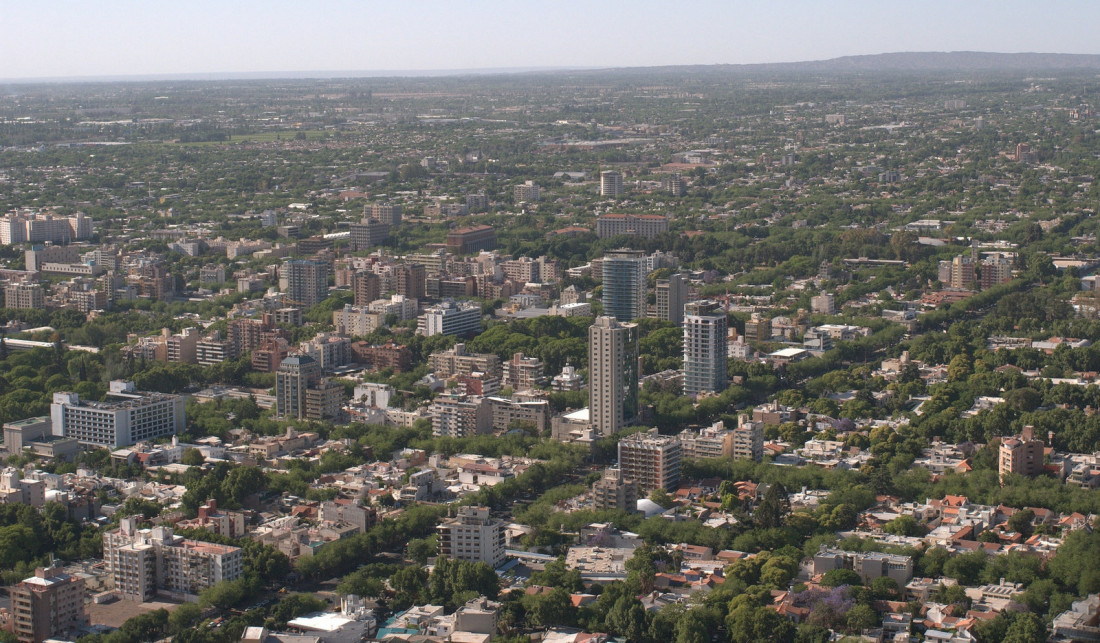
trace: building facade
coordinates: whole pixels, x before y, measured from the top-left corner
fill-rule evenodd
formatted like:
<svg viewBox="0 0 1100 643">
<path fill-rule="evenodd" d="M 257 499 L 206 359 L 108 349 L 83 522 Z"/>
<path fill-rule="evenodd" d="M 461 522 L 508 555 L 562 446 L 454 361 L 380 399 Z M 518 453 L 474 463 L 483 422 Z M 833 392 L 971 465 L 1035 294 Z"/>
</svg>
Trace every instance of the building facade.
<svg viewBox="0 0 1100 643">
<path fill-rule="evenodd" d="M 192 600 L 202 591 L 220 582 L 236 580 L 243 573 L 243 554 L 241 548 L 187 539 L 174 535 L 172 528 L 138 529 L 138 519 L 132 516 L 123 518 L 118 528 L 104 533 L 104 557 L 114 581 L 115 589 L 123 599 L 141 602 L 151 600 L 159 593 Z"/>
<path fill-rule="evenodd" d="M 600 194 L 602 197 L 615 198 L 622 196 L 623 192 L 623 177 L 620 172 L 612 170 L 605 170 L 600 173 Z"/>
<path fill-rule="evenodd" d="M 716 393 L 725 390 L 728 381 L 727 366 L 727 349 L 728 317 L 716 301 L 698 301 L 686 304 L 683 325 L 683 350 L 684 394 L 688 396 L 696 396 L 703 393 Z"/>
<path fill-rule="evenodd" d="M 639 493 L 647 494 L 657 489 L 672 490 L 678 485 L 680 479 L 682 454 L 680 440 L 674 436 L 660 436 L 655 428 L 647 432 L 632 434 L 618 442 L 618 463 L 624 477 L 637 481 Z"/>
<path fill-rule="evenodd" d="M 453 560 L 460 560 L 472 562 L 484 562 L 495 568 L 500 566 L 505 560 L 504 540 L 504 522 L 491 516 L 488 507 L 466 507 L 458 508 L 458 515 L 442 522 L 436 529 L 439 536 L 439 554 Z"/>
<path fill-rule="evenodd" d="M 641 251 L 621 249 L 604 255 L 602 263 L 602 280 L 604 314 L 611 316 L 621 322 L 629 322 L 646 316 L 647 273 L 645 254 Z"/>
<path fill-rule="evenodd" d="M 61 638 L 88 625 L 84 599 L 86 594 L 84 579 L 64 573 L 59 566 L 47 568 L 37 568 L 33 576 L 12 587 L 9 591 L 13 632 L 20 643 L 40 643 L 50 639 Z"/>
<path fill-rule="evenodd" d="M 670 321 L 679 325 L 683 323 L 684 315 L 684 307 L 687 300 L 687 284 L 682 274 L 676 273 L 671 275 L 666 279 L 657 279 L 655 287 L 656 315 L 658 319 Z"/>
<path fill-rule="evenodd" d="M 623 429 L 638 413 L 638 337 L 636 324 L 623 324 L 608 316 L 597 317 L 589 332 L 589 410 L 593 429 L 603 436 L 609 436 Z"/>
<path fill-rule="evenodd" d="M 52 435 L 77 439 L 82 444 L 115 448 L 184 432 L 186 424 L 184 396 L 136 391 L 131 381 L 111 381 L 107 395 L 109 400 L 102 402 L 81 400 L 78 394 L 71 392 L 54 393 L 51 408 Z"/>
</svg>

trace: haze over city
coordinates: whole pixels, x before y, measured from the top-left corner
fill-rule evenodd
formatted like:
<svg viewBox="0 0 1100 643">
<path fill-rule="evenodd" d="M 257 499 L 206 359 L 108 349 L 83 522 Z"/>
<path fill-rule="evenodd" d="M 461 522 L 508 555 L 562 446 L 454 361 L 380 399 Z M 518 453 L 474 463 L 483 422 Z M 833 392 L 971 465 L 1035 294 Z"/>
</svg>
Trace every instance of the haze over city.
<svg viewBox="0 0 1100 643">
<path fill-rule="evenodd" d="M 1097 53 L 1094 26 L 1100 23 L 1100 4 L 1081 0 L 952 2 L 945 0 L 903 3 L 844 0 L 833 2 L 704 2 L 678 6 L 652 0 L 565 5 L 495 0 L 373 3 L 338 0 L 314 3 L 200 0 L 195 2 L 154 3 L 132 0 L 103 3 L 73 2 L 6 2 L 0 8 L 4 37 L 0 44 L 0 79 L 59 78 L 209 74 L 374 72 L 770 63 L 828 59 L 841 56 L 904 51 L 959 51 Z"/>
</svg>

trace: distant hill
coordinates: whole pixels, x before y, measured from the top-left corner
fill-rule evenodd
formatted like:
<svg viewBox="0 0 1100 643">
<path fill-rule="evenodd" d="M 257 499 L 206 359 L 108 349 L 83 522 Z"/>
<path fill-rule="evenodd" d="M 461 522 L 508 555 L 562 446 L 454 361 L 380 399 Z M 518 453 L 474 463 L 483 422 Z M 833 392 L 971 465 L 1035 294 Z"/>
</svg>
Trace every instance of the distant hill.
<svg viewBox="0 0 1100 643">
<path fill-rule="evenodd" d="M 785 67 L 819 71 L 962 71 L 1100 69 L 1100 55 L 1033 53 L 963 52 L 904 52 L 873 55 L 849 56 L 820 61 L 766 65 L 759 67 Z"/>
<path fill-rule="evenodd" d="M 928 72 L 980 72 L 1019 71 L 1034 72 L 1072 70 L 1100 70 L 1100 55 L 1080 54 L 963 52 L 903 52 L 868 55 L 847 56 L 825 60 L 778 63 L 694 65 L 609 69 L 599 70 L 631 73 L 661 71 L 679 71 L 683 73 L 751 73 L 800 72 L 821 73 Z"/>
</svg>

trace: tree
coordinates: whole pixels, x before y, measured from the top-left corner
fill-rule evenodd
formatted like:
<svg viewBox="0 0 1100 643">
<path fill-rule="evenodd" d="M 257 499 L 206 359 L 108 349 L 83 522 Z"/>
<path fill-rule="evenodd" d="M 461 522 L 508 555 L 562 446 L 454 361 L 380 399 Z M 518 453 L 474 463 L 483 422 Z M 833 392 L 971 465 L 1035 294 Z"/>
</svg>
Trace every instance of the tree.
<svg viewBox="0 0 1100 643">
<path fill-rule="evenodd" d="M 188 448 L 183 453 L 181 457 L 181 463 L 190 466 L 201 466 L 205 461 L 205 459 L 200 451 L 194 448 Z"/>
<path fill-rule="evenodd" d="M 920 532 L 919 524 L 913 516 L 906 514 L 902 514 L 883 525 L 883 531 L 900 536 L 917 536 Z"/>
<path fill-rule="evenodd" d="M 1007 629 L 1004 639 L 1004 643 L 1044 643 L 1048 638 L 1046 628 L 1042 620 L 1038 615 L 1031 613 L 1023 613 L 1017 615 Z"/>
<path fill-rule="evenodd" d="M 647 613 L 644 607 L 639 600 L 631 596 L 623 596 L 616 601 L 609 612 L 607 618 L 607 623 L 614 632 L 630 641 L 641 641 L 648 630 Z"/>
<path fill-rule="evenodd" d="M 785 516 L 790 512 L 790 504 L 787 490 L 782 484 L 777 482 L 769 486 L 762 499 L 753 512 L 753 522 L 758 529 L 768 529 L 781 527 Z"/>
<path fill-rule="evenodd" d="M 849 629 L 856 632 L 871 628 L 881 622 L 875 612 L 869 605 L 863 604 L 857 604 L 850 609 L 846 616 L 846 622 Z"/>
<path fill-rule="evenodd" d="M 650 500 L 664 509 L 668 509 L 674 506 L 675 502 L 665 489 L 657 488 L 650 494 L 649 499 Z"/>
<path fill-rule="evenodd" d="M 844 568 L 839 568 L 824 573 L 820 584 L 827 587 L 838 587 L 844 585 L 861 585 L 861 579 L 859 575 L 852 570 Z"/>
<path fill-rule="evenodd" d="M 1025 539 L 1030 537 L 1033 531 L 1033 523 L 1035 515 L 1034 511 L 1030 509 L 1023 509 L 1015 512 L 1007 521 L 1009 528 L 1013 531 L 1022 535 Z"/>
</svg>

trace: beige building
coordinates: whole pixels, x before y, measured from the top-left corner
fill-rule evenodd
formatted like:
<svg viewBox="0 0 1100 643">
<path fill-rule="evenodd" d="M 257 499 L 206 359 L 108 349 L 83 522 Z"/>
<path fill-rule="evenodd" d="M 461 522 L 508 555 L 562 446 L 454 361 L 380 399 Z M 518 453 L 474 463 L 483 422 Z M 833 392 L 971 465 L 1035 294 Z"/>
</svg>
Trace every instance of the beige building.
<svg viewBox="0 0 1100 643">
<path fill-rule="evenodd" d="M 596 509 L 601 510 L 608 509 L 613 510 L 617 509 L 631 513 L 637 511 L 638 489 L 638 482 L 625 476 L 621 469 L 609 468 L 604 471 L 602 478 L 594 483 L 592 489 L 593 502 Z"/>
<path fill-rule="evenodd" d="M 243 551 L 236 547 L 186 539 L 174 534 L 172 528 L 137 529 L 137 518 L 127 517 L 120 522 L 120 528 L 104 533 L 104 556 L 118 592 L 123 599 L 142 602 L 150 600 L 160 593 L 184 599 L 194 599 L 203 590 L 219 582 L 235 580 L 241 576 L 243 568 Z"/>
<path fill-rule="evenodd" d="M 1044 444 L 1042 440 L 1034 437 L 1034 426 L 1024 426 L 1021 436 L 1002 438 L 999 449 L 999 473 L 1002 483 L 1007 476 L 1014 474 L 1028 477 L 1032 477 L 1042 473 L 1044 466 Z"/>
<path fill-rule="evenodd" d="M 461 560 L 473 562 L 484 562 L 495 568 L 501 565 L 505 560 L 504 541 L 504 521 L 491 517 L 488 507 L 465 507 L 458 508 L 458 515 L 445 521 L 436 527 L 439 537 L 439 554 L 454 560 Z"/>
<path fill-rule="evenodd" d="M 637 481 L 640 493 L 648 493 L 657 489 L 672 490 L 678 485 L 680 478 L 682 451 L 680 441 L 676 436 L 660 436 L 656 429 L 652 429 L 647 432 L 629 435 L 618 443 L 618 458 L 619 466 L 624 476 Z"/>
<path fill-rule="evenodd" d="M 759 462 L 763 459 L 764 447 L 764 422 L 747 421 L 743 418 L 737 428 L 733 430 L 733 445 L 732 456 L 736 459 L 749 459 Z"/>
<path fill-rule="evenodd" d="M 623 429 L 638 414 L 638 337 L 636 324 L 618 322 L 614 317 L 600 316 L 589 329 L 589 408 L 591 425 L 600 435 L 609 436 Z"/>
<path fill-rule="evenodd" d="M 4 287 L 4 304 L 7 308 L 30 309 L 34 308 L 41 309 L 45 307 L 45 300 L 43 288 L 40 284 L 23 282 L 10 284 Z"/>
<path fill-rule="evenodd" d="M 84 603 L 85 591 L 84 579 L 63 573 L 59 566 L 47 568 L 36 568 L 34 576 L 26 579 L 10 589 L 13 632 L 20 643 L 40 643 L 48 639 L 63 638 L 88 624 Z"/>
</svg>

